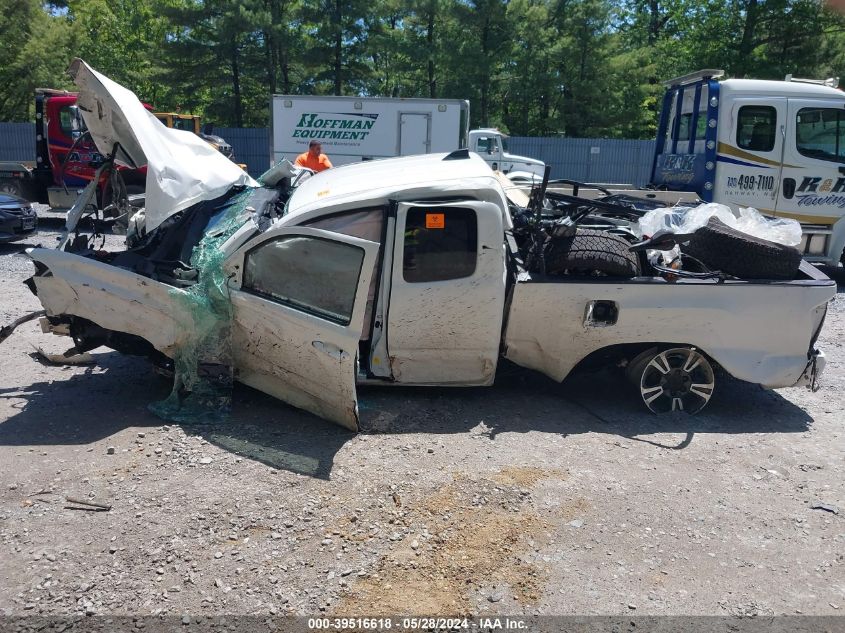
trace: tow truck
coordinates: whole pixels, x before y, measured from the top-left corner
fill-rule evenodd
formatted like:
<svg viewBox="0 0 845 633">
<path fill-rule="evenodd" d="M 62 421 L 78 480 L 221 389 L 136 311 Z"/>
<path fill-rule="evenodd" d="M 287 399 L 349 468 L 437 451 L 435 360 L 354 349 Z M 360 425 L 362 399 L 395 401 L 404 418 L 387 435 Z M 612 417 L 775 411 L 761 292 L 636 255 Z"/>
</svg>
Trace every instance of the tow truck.
<svg viewBox="0 0 845 633">
<path fill-rule="evenodd" d="M 34 163 L 25 161 L 0 161 L 0 191 L 21 197 L 32 202 L 47 204 L 55 209 L 67 209 L 71 207 L 82 189 L 96 177 L 100 178 L 97 200 L 99 208 L 105 207 L 113 196 L 110 182 L 105 174 L 96 175 L 99 167 L 104 163 L 104 157 L 88 135 L 77 105 L 77 94 L 63 90 L 37 89 L 35 97 L 35 133 L 36 159 Z M 144 191 L 146 173 L 143 166 L 130 167 L 120 166 L 119 171 L 128 194 L 138 194 Z"/>
<path fill-rule="evenodd" d="M 70 209 L 81 192 L 92 179 L 99 178 L 97 201 L 98 208 L 106 208 L 116 196 L 115 191 L 124 188 L 128 196 L 137 196 L 145 192 L 146 168 L 142 165 L 134 167 L 116 166 L 123 182 L 115 187 L 107 172 L 96 173 L 106 160 L 91 139 L 79 110 L 76 92 L 41 88 L 35 92 L 35 131 L 36 161 L 0 161 L 0 192 L 21 197 L 31 202 L 47 204 L 55 210 Z M 234 158 L 231 145 L 219 136 L 213 135 L 211 125 L 207 124 L 202 129 L 200 116 L 177 113 L 156 113 L 155 115 L 166 127 L 193 132 L 230 159 Z M 146 103 L 146 110 L 153 110 Z"/>
<path fill-rule="evenodd" d="M 845 243 L 845 92 L 838 88 L 838 78 L 802 79 L 787 75 L 784 80 L 723 79 L 724 70 L 705 69 L 666 81 L 648 190 L 618 185 L 594 186 L 562 180 L 553 189 L 584 198 L 626 201 L 635 206 L 642 197 L 671 205 L 679 202 L 694 206 L 703 201 L 725 204 L 733 209 L 750 206 L 769 216 L 793 218 L 801 222 L 803 237 L 799 249 L 810 263 L 836 265 L 842 260 Z"/>
</svg>

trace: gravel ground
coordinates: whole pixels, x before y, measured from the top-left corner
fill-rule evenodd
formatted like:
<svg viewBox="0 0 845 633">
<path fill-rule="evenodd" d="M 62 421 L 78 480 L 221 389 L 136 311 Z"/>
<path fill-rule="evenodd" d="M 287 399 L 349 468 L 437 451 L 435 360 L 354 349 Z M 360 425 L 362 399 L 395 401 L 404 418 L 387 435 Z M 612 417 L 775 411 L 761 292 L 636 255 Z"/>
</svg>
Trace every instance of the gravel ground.
<svg viewBox="0 0 845 633">
<path fill-rule="evenodd" d="M 493 389 L 360 389 L 364 432 L 355 435 L 248 388 L 236 387 L 232 420 L 222 425 L 167 425 L 147 411 L 147 404 L 165 396 L 169 387 L 141 361 L 103 349 L 94 351 L 96 366 L 49 367 L 32 358 L 34 345 L 51 352 L 65 351 L 67 339 L 41 334 L 36 322 L 25 325 L 0 348 L 0 543 L 0 615 L 137 614 L 375 615 L 388 614 L 836 615 L 845 611 L 845 485 L 843 481 L 843 403 L 845 399 L 845 314 L 841 292 L 831 308 L 820 342 L 829 359 L 821 390 L 786 389 L 773 392 L 732 380 L 722 384 L 703 415 L 656 417 L 640 412 L 633 395 L 609 375 L 576 375 L 561 386 L 509 366 L 502 369 Z M 33 272 L 18 246 L 0 246 L 0 324 L 41 306 L 21 282 Z M 69 509 L 66 495 L 112 505 L 107 513 Z M 44 231 L 36 241 L 52 246 L 57 234 Z"/>
</svg>

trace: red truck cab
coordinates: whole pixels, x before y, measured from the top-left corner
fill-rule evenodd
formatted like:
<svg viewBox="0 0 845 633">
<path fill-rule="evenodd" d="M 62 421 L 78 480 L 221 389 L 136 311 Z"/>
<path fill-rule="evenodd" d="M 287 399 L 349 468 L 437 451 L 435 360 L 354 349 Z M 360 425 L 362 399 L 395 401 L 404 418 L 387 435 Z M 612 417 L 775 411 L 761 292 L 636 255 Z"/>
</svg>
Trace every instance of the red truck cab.
<svg viewBox="0 0 845 633">
<path fill-rule="evenodd" d="M 46 162 L 49 166 L 52 184 L 56 186 L 64 185 L 71 189 L 84 188 L 94 176 L 97 166 L 103 161 L 103 157 L 89 137 L 80 138 L 84 133 L 84 125 L 76 107 L 76 94 L 70 93 L 42 98 L 42 113 L 46 135 L 37 134 L 37 160 L 39 168 Z M 45 143 L 47 148 L 46 152 L 41 151 Z M 42 138 L 46 143 L 40 142 Z"/>
<path fill-rule="evenodd" d="M 0 162 L 0 190 L 23 197 L 33 202 L 48 204 L 55 209 L 69 208 L 75 201 L 79 193 L 94 177 L 104 158 L 89 136 L 85 135 L 85 125 L 76 105 L 77 93 L 47 89 L 38 89 L 35 96 L 35 130 L 36 160 L 34 165 L 23 162 Z M 135 169 L 118 166 L 129 193 L 141 193 L 145 189 L 146 167 Z M 110 195 L 105 177 L 98 189 L 98 202 L 101 208 L 108 204 Z"/>
</svg>

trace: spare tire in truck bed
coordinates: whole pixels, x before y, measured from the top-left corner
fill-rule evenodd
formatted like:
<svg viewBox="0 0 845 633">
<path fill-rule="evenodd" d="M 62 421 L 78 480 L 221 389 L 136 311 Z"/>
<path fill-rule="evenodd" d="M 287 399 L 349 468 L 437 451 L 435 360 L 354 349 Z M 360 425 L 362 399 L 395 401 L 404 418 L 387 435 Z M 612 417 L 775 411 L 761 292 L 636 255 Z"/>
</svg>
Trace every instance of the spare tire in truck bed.
<svg viewBox="0 0 845 633">
<path fill-rule="evenodd" d="M 545 245 L 545 265 L 547 273 L 556 275 L 568 272 L 572 274 L 585 274 L 600 273 L 607 276 L 627 278 L 638 276 L 640 272 L 639 260 L 636 254 L 629 252 L 630 243 L 622 237 L 599 230 L 577 229 L 573 236 L 552 238 Z"/>
<path fill-rule="evenodd" d="M 798 249 L 749 235 L 728 226 L 715 217 L 711 217 L 706 225 L 695 231 L 688 244 L 682 247 L 682 252 L 699 260 L 712 270 L 721 272 L 744 279 L 766 279 L 779 280 L 794 279 L 800 265 L 802 254 Z"/>
</svg>

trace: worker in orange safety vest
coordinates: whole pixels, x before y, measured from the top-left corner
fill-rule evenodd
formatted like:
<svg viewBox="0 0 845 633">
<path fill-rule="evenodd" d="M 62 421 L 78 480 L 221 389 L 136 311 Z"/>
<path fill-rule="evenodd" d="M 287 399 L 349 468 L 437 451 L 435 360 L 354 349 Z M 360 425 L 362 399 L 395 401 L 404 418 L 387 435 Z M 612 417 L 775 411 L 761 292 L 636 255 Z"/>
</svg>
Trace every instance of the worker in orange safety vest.
<svg viewBox="0 0 845 633">
<path fill-rule="evenodd" d="M 309 150 L 301 154 L 296 158 L 295 163 L 298 166 L 305 167 L 314 171 L 318 172 L 334 167 L 325 154 L 321 153 L 321 142 L 312 139 L 309 143 Z"/>
</svg>

